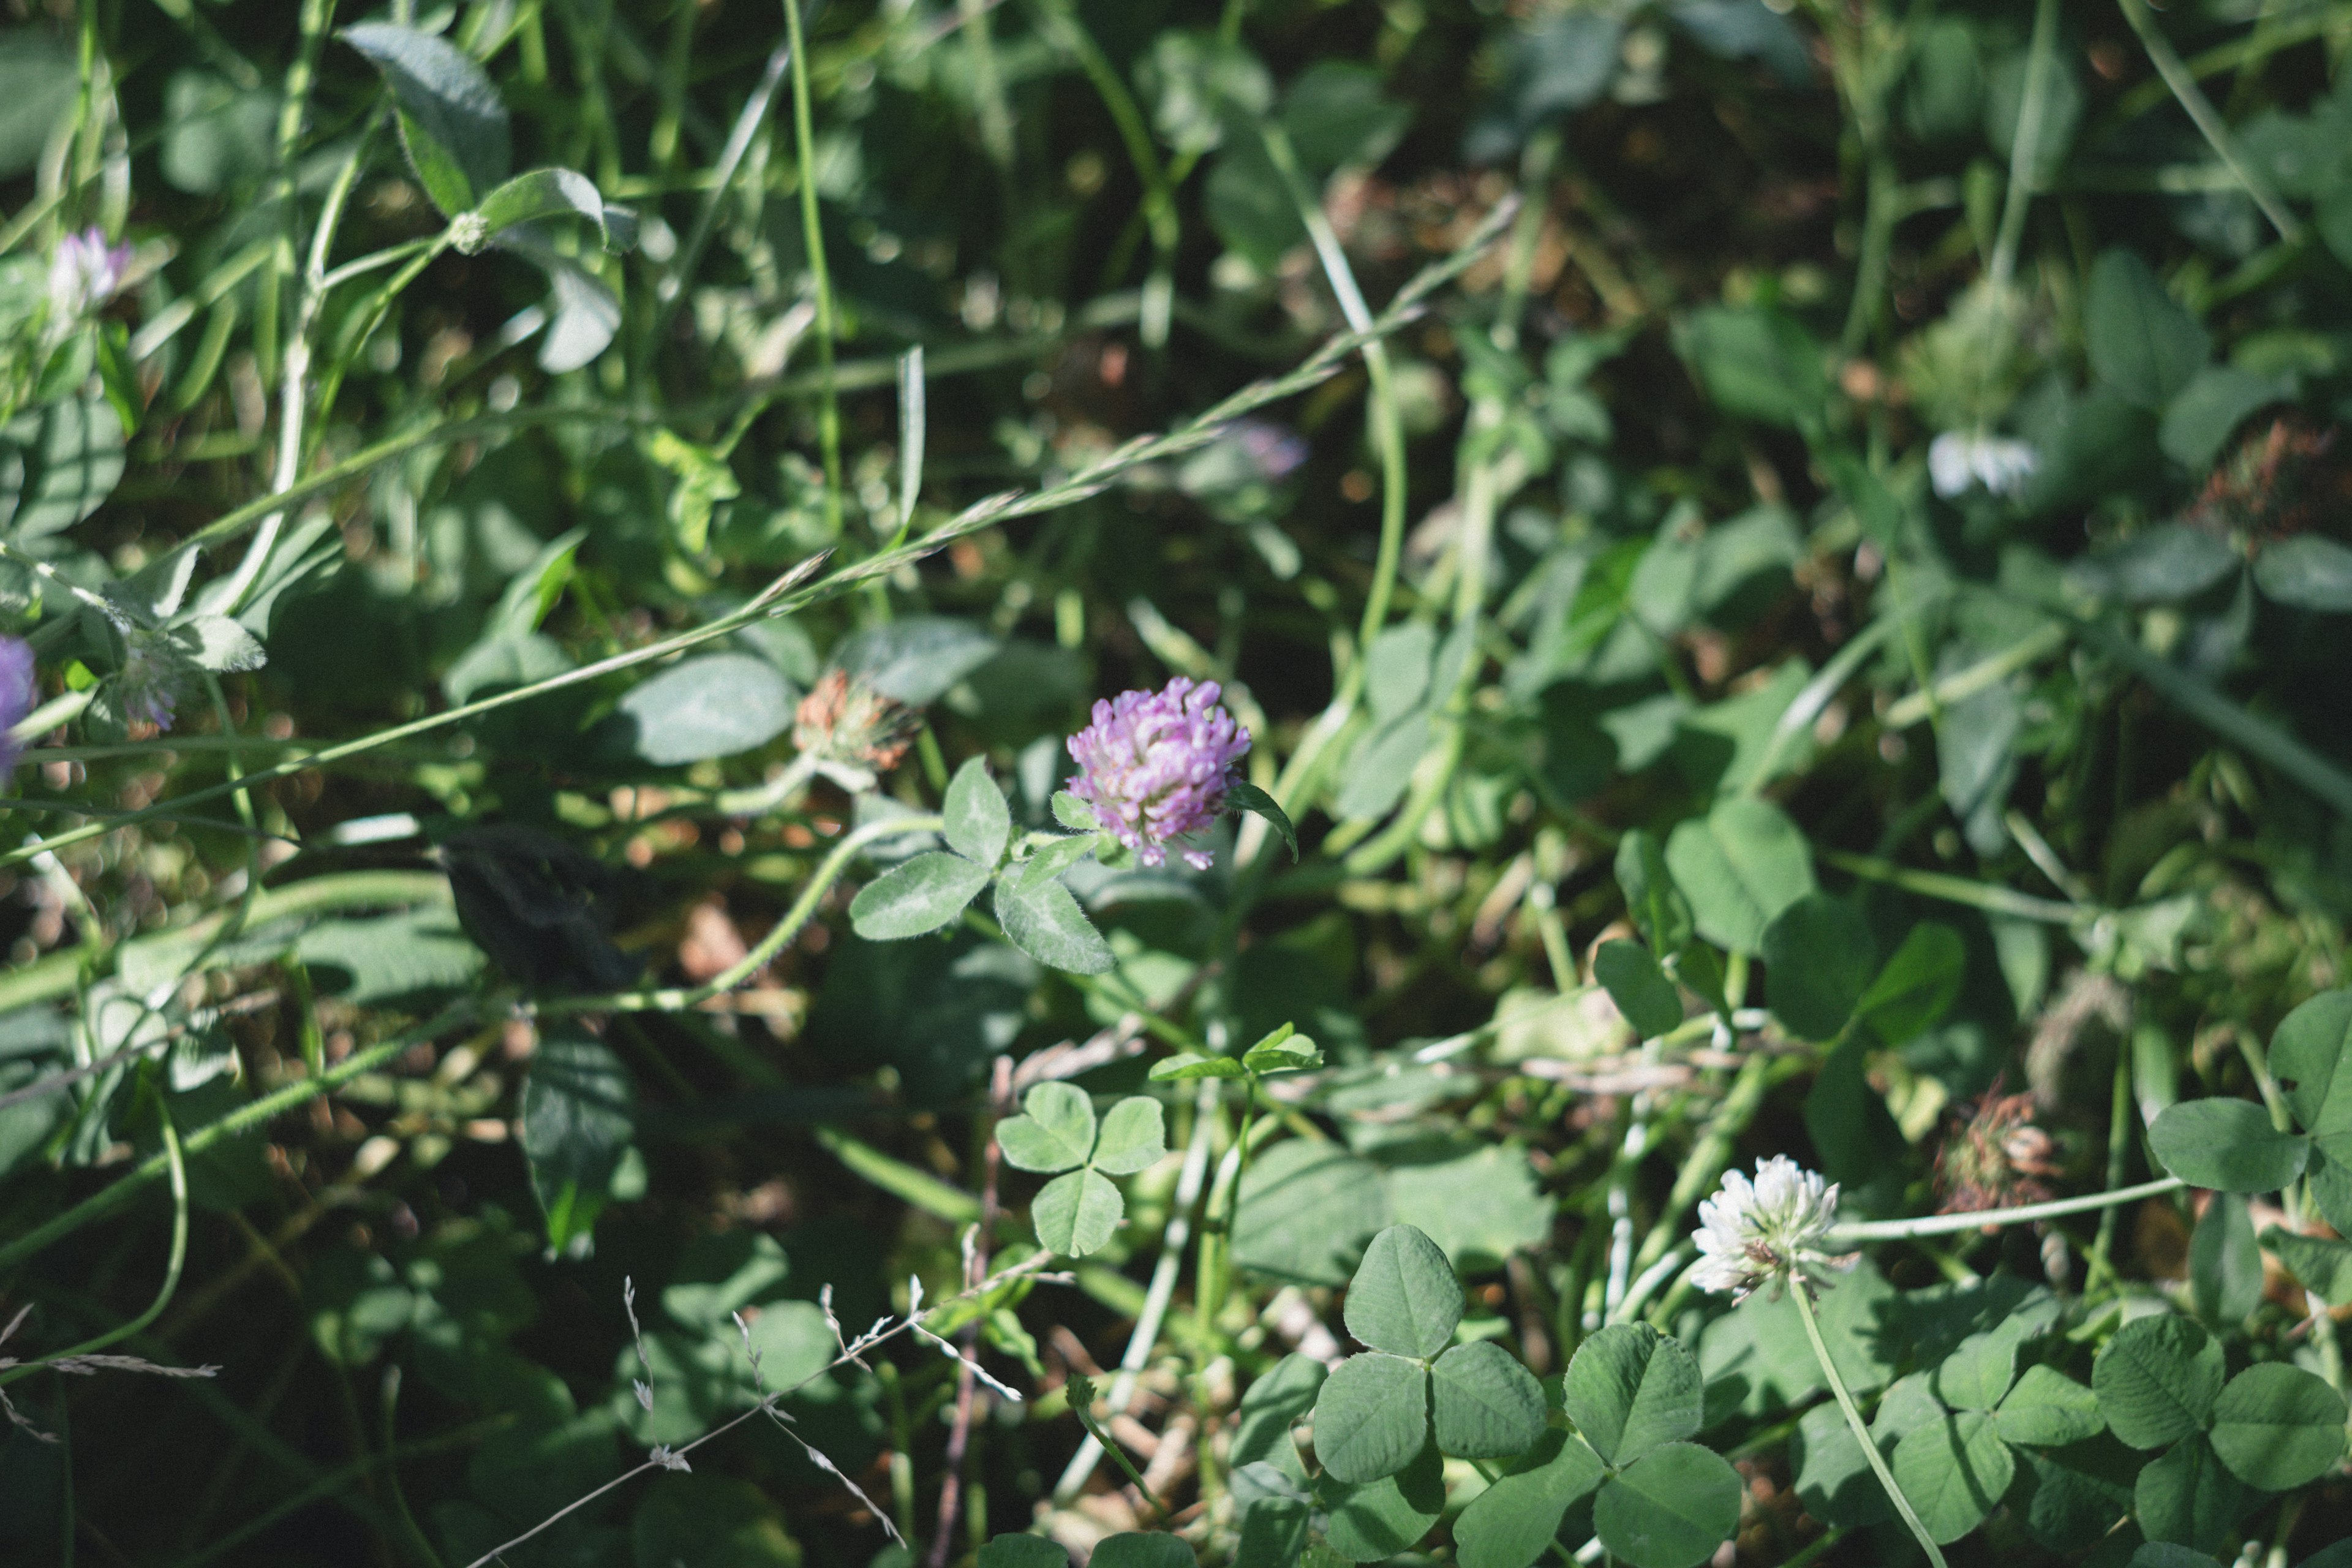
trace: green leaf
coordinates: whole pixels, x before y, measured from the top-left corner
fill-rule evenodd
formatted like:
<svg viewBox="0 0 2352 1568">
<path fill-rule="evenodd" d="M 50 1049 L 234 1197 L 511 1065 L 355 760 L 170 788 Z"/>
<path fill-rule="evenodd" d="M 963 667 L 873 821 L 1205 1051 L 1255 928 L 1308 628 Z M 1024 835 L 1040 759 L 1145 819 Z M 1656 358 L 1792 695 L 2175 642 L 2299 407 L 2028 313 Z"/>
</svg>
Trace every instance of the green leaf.
<svg viewBox="0 0 2352 1568">
<path fill-rule="evenodd" d="M 1412 1548 L 1431 1530 L 1442 1513 L 1446 1500 L 1442 1460 L 1433 1445 L 1427 1445 L 1400 1473 L 1362 1484 L 1347 1485 L 1328 1476 L 1317 1487 L 1318 1496 L 1327 1511 L 1330 1548 L 1352 1562 L 1379 1562 Z M 1302 1568 L 1312 1567 L 1302 1559 Z"/>
<path fill-rule="evenodd" d="M 1965 974 L 1966 947 L 1958 931 L 1938 922 L 1922 921 L 1915 925 L 1855 1005 L 1858 1016 L 1889 1047 L 1899 1047 L 1937 1025 L 1958 998 Z"/>
<path fill-rule="evenodd" d="M 1704 1412 L 1704 1382 L 1698 1362 L 1685 1347 L 1646 1324 L 1615 1324 L 1586 1339 L 1574 1354 L 1562 1382 L 1563 1409 L 1596 1452 L 1613 1468 L 1633 1462 L 1660 1445 L 1692 1436 L 1699 1430 Z"/>
<path fill-rule="evenodd" d="M 1437 1359 L 1432 1368 L 1432 1408 L 1437 1446 L 1444 1454 L 1470 1458 L 1514 1458 L 1528 1449 L 1545 1430 L 1546 1415 L 1543 1394 L 1533 1375 L 1506 1350 L 1490 1341 L 1454 1345 Z"/>
<path fill-rule="evenodd" d="M 562 1254 L 587 1234 L 606 1200 L 635 1134 L 635 1103 L 632 1082 L 617 1058 L 602 1043 L 572 1026 L 561 1026 L 543 1033 L 532 1056 L 521 1099 L 521 1141 L 532 1180 L 547 1216 L 550 1249 Z"/>
<path fill-rule="evenodd" d="M 1823 1061 L 1802 1109 L 1806 1130 L 1821 1157 L 1822 1170 L 1838 1183 L 1862 1184 L 1902 1157 L 1908 1147 L 1882 1091 L 1869 1080 L 1867 1042 L 1858 1036 L 1849 1035 Z"/>
<path fill-rule="evenodd" d="M 1001 788 L 989 777 L 984 759 L 975 756 L 961 765 L 949 785 L 942 805 L 943 835 L 950 847 L 974 862 L 993 868 L 1002 858 L 1011 835 L 1010 810 Z"/>
<path fill-rule="evenodd" d="M 2295 398 L 2295 378 L 2288 374 L 2260 375 L 2231 365 L 2203 365 L 2171 398 L 2164 409 L 2158 442 L 2164 454 L 2196 474 L 2209 469 L 2241 424 L 2261 408 Z"/>
<path fill-rule="evenodd" d="M 1868 921 L 1852 902 L 1820 892 L 1810 892 L 1781 909 L 1761 933 L 1761 954 L 1767 966 L 1766 991 L 1769 1009 L 1790 1031 L 1804 1038 L 1829 1041 L 1843 1031 L 1876 972 L 1876 953 Z"/>
<path fill-rule="evenodd" d="M 1279 803 L 1270 795 L 1245 780 L 1235 779 L 1228 784 L 1225 799 L 1230 807 L 1255 814 L 1265 818 L 1289 848 L 1295 862 L 1299 857 L 1299 845 L 1295 827 Z"/>
<path fill-rule="evenodd" d="M 2334 1468 L 2346 1453 L 2346 1401 L 2326 1381 L 2303 1368 L 2275 1361 L 2250 1367 L 2231 1380 L 2214 1403 L 2209 1439 L 2225 1467 L 2242 1481 L 2264 1491 L 2287 1491 L 2307 1484 Z"/>
<path fill-rule="evenodd" d="M 1534 1447 L 1511 1470 L 1470 1502 L 1453 1527 L 1459 1568 L 1531 1568 L 1556 1538 L 1570 1507 L 1599 1485 L 1606 1474 L 1601 1461 L 1581 1440 L 1562 1430 L 1543 1432 Z"/>
<path fill-rule="evenodd" d="M 1166 1153 L 1162 1107 L 1149 1096 L 1133 1096 L 1117 1101 L 1103 1118 L 1092 1157 L 1093 1167 L 1112 1175 L 1131 1175 L 1160 1161 Z"/>
<path fill-rule="evenodd" d="M 1602 1486 L 1594 1506 L 1595 1531 L 1610 1552 L 1639 1568 L 1692 1568 L 1709 1558 L 1737 1530 L 1744 1488 L 1737 1471 L 1718 1455 L 1696 1444 L 1677 1442 L 1654 1449 Z"/>
<path fill-rule="evenodd" d="M 1336 1287 L 1346 1283 L 1371 1235 L 1390 1221 L 1390 1202 L 1379 1169 L 1337 1144 L 1288 1140 L 1252 1160 L 1243 1178 L 1234 1222 L 1232 1250 L 1236 1266 L 1290 1283 Z"/>
<path fill-rule="evenodd" d="M 60 121 L 72 112 L 81 75 L 73 48 L 39 26 L 0 29 L 0 179 L 12 179 L 35 168 Z"/>
<path fill-rule="evenodd" d="M 1087 1568 L 1197 1568 L 1197 1559 L 1192 1547 L 1177 1536 L 1157 1531 L 1128 1531 L 1108 1535 L 1096 1545 Z"/>
<path fill-rule="evenodd" d="M 341 971 L 350 977 L 348 985 L 324 975 L 322 987 L 353 1006 L 375 1005 L 391 1000 L 458 989 L 471 984 L 485 966 L 484 952 L 459 928 L 451 910 L 425 906 L 381 916 L 331 919 L 307 929 L 294 941 L 294 956 L 313 970 Z"/>
<path fill-rule="evenodd" d="M 2189 1251 L 2190 1279 L 2199 1313 L 2221 1329 L 2237 1325 L 2254 1310 L 2262 1297 L 2263 1271 L 2260 1251 L 2245 1196 L 2228 1193 L 2216 1193 L 2194 1229 Z"/>
<path fill-rule="evenodd" d="M 2159 409 L 2173 398 L 2206 363 L 2211 347 L 2206 331 L 2164 289 L 2142 258 L 2127 250 L 2111 249 L 2102 254 L 2094 266 L 2084 306 L 2084 332 L 2092 368 L 2099 380 L 2129 401 L 2146 409 Z"/>
<path fill-rule="evenodd" d="M 2328 1140 L 2352 1132 L 2352 1070 L 2344 1070 L 2352 1059 L 2352 987 L 2322 993 L 2299 1005 L 2283 1020 L 2272 1037 L 2269 1055 L 2270 1069 L 2299 1128 L 2315 1139 Z"/>
<path fill-rule="evenodd" d="M 1006 1161 L 1018 1169 L 1039 1173 L 1065 1172 L 1086 1163 L 1095 1148 L 1097 1123 L 1089 1096 L 1073 1085 L 1056 1080 L 1039 1083 L 1029 1089 L 1023 1101 L 1024 1114 L 1005 1120 L 997 1128 L 998 1142 Z"/>
<path fill-rule="evenodd" d="M 1252 1462 L 1297 1458 L 1291 1429 L 1307 1418 L 1328 1375 L 1327 1367 L 1313 1358 L 1294 1351 L 1255 1381 L 1242 1399 L 1230 1457 L 1235 1468 Z"/>
<path fill-rule="evenodd" d="M 1593 971 L 1620 1012 L 1643 1039 L 1656 1038 L 1682 1024 L 1684 1014 L 1680 994 L 1647 948 L 1635 942 L 1615 941 L 1602 943 L 1593 956 Z"/>
<path fill-rule="evenodd" d="M 12 458 L 0 472 L 0 530 L 19 542 L 62 531 L 88 518 L 112 493 L 124 470 L 125 431 L 119 414 L 101 393 L 87 392 L 16 416 L 5 427 L 5 454 Z"/>
<path fill-rule="evenodd" d="M 782 1512 L 753 1483 L 693 1473 L 656 1477 L 630 1520 L 631 1559 L 636 1568 L 667 1568 L 677 1563 L 724 1564 L 726 1568 L 798 1568 L 802 1550 L 787 1531 Z"/>
<path fill-rule="evenodd" d="M 2150 1540 L 2183 1544 L 2206 1552 L 2221 1551 L 2238 1521 L 2258 1506 L 2261 1499 L 2229 1472 L 2204 1435 L 2193 1433 L 2141 1468 L 2134 1489 L 2135 1510 L 2142 1530 Z"/>
<path fill-rule="evenodd" d="M 2352 1243 L 2314 1237 L 2299 1236 L 2273 1225 L 2262 1232 L 2260 1241 L 2303 1287 L 2333 1306 L 2352 1305 Z"/>
<path fill-rule="evenodd" d="M 1966 1412 L 1910 1431 L 1896 1446 L 1889 1468 L 1932 1539 L 1943 1545 L 1958 1540 L 1990 1514 L 2014 1478 L 2015 1462 L 2007 1446 L 2000 1438 L 1993 1417 L 1980 1412 Z"/>
<path fill-rule="evenodd" d="M 1011 878 L 999 880 L 994 900 L 995 912 L 1007 938 L 1022 952 L 1050 967 L 1076 973 L 1102 973 L 1114 966 L 1116 961 L 1111 950 L 1065 886 L 1057 881 Z"/>
<path fill-rule="evenodd" d="M 1704 819 L 1690 819 L 1676 826 L 1666 843 L 1665 858 L 1675 882 L 1689 898 L 1699 935 L 1730 951 L 1753 953 L 1759 951 L 1766 927 L 1784 910 L 1815 889 L 1810 850 L 1800 829 L 1773 805 L 1748 796 L 1720 802 Z"/>
<path fill-rule="evenodd" d="M 1344 165 L 1375 165 L 1392 149 L 1412 117 L 1411 108 L 1383 96 L 1381 73 L 1372 67 L 1349 60 L 1323 60 L 1308 67 L 1285 90 L 1280 110 L 1282 122 L 1294 142 L 1297 158 L 1310 177 L 1319 180 Z"/>
<path fill-rule="evenodd" d="M 1663 848 L 1654 836 L 1639 828 L 1628 831 L 1620 841 L 1614 863 L 1614 874 L 1626 900 L 1629 916 L 1654 953 L 1677 953 L 1689 944 L 1695 930 L 1690 907 L 1675 884 Z"/>
<path fill-rule="evenodd" d="M 1374 1352 L 1349 1357 L 1333 1370 L 1321 1387 L 1313 1410 L 1317 1456 L 1326 1471 L 1341 1482 L 1360 1485 L 1397 1474 L 1422 1452 L 1429 1439 L 1428 1372 L 1419 1362 Z"/>
<path fill-rule="evenodd" d="M 2001 1402 L 1995 1417 L 1998 1429 L 2005 1442 L 2059 1447 L 2095 1436 L 2104 1425 L 2095 1391 L 2048 1366 L 2030 1365 Z"/>
<path fill-rule="evenodd" d="M 1294 1034 L 1293 1025 L 1285 1024 L 1251 1047 L 1243 1057 L 1242 1065 L 1248 1072 L 1259 1074 L 1312 1069 L 1323 1066 L 1325 1058 L 1313 1039 Z"/>
<path fill-rule="evenodd" d="M 493 83 L 478 63 L 441 37 L 395 24 L 368 23 L 343 28 L 341 37 L 377 66 L 391 88 L 397 104 L 404 143 L 422 185 L 446 216 L 464 212 L 507 178 L 511 160 L 509 114 Z"/>
<path fill-rule="evenodd" d="M 934 931 L 953 921 L 989 882 L 990 870 L 959 856 L 939 850 L 915 856 L 861 889 L 850 905 L 851 922 L 857 934 L 871 941 L 898 940 Z"/>
<path fill-rule="evenodd" d="M 2311 1145 L 2306 1138 L 2276 1131 L 2266 1108 L 2249 1101 L 2221 1097 L 2173 1104 L 2159 1114 L 2149 1131 L 2149 1147 L 2167 1172 L 2193 1185 L 2229 1193 L 2261 1194 L 2281 1190 L 2303 1172 Z"/>
<path fill-rule="evenodd" d="M 1037 882 L 1059 879 L 1099 847 L 1103 841 L 1099 835 L 1089 833 L 1055 838 L 1013 869 L 1011 873 L 1025 882 Z"/>
<path fill-rule="evenodd" d="M 656 766 L 674 766 L 744 752 L 766 744 L 793 725 L 794 692 L 771 662 L 747 653 L 716 653 L 688 658 L 638 684 L 621 698 L 616 710 L 635 754 Z"/>
<path fill-rule="evenodd" d="M 2003 1326 L 1969 1335 L 1935 1370 L 1934 1391 L 1943 1403 L 1957 1410 L 1988 1412 L 2000 1404 L 2014 1380 L 2018 1337 Z"/>
<path fill-rule="evenodd" d="M 1091 834 L 1098 830 L 1099 823 L 1090 805 L 1069 790 L 1056 791 L 1051 798 L 1051 809 L 1057 823 L 1075 833 Z"/>
<path fill-rule="evenodd" d="M 2320 1216 L 2340 1236 L 2352 1235 L 2352 1164 L 2330 1156 L 2326 1147 L 2315 1142 L 2305 1173 L 2306 1190 Z M 2338 1139 L 2333 1141 L 2340 1149 L 2344 1141 Z"/>
<path fill-rule="evenodd" d="M 1099 1173 L 1088 1168 L 1058 1176 L 1039 1192 L 1032 1205 L 1032 1218 L 1040 1244 L 1054 1253 L 1076 1258 L 1098 1250 L 1111 1239 L 1124 1214 L 1122 1198 L 1115 1185 Z"/>
<path fill-rule="evenodd" d="M 242 672 L 262 668 L 268 662 L 261 644 L 245 626 L 226 616 L 198 613 L 169 629 L 168 645 L 173 652 L 196 668 L 215 673 Z"/>
<path fill-rule="evenodd" d="M 2223 1568 L 2218 1560 L 2207 1554 L 2176 1543 L 2162 1542 L 2143 1542 L 2133 1553 L 2125 1568 Z"/>
<path fill-rule="evenodd" d="M 1889 1521 L 1895 1517 L 1884 1489 L 1839 1407 L 1832 1402 L 1823 1402 L 1804 1413 L 1789 1452 L 1796 1471 L 1794 1488 L 1806 1510 L 1825 1523 L 1848 1530 Z M 1892 1448 L 1895 1437 L 1879 1440 L 1882 1455 Z"/>
<path fill-rule="evenodd" d="M 2316 534 L 2302 534 L 2266 542 L 2253 561 L 2252 576 L 2255 586 L 2270 600 L 2296 608 L 2331 614 L 2352 613 L 2352 548 Z"/>
<path fill-rule="evenodd" d="M 1549 1237 L 1557 1200 L 1540 1187 L 1524 1145 L 1441 1134 L 1380 1145 L 1393 1218 L 1418 1227 L 1443 1249 L 1459 1271 L 1499 1267 L 1515 1253 L 1541 1246 Z"/>
<path fill-rule="evenodd" d="M 1069 1568 L 1069 1556 L 1059 1544 L 1043 1536 L 1031 1534 L 999 1534 L 980 1549 L 977 1557 L 978 1568 Z"/>
<path fill-rule="evenodd" d="M 600 243 L 607 252 L 617 253 L 627 248 L 626 237 L 634 233 L 634 220 L 619 209 L 608 208 L 593 181 L 571 169 L 551 167 L 530 171 L 504 182 L 481 198 L 474 212 L 482 221 L 486 239 L 516 226 L 564 216 L 583 216 L 596 226 Z M 457 248 L 469 250 L 462 241 Z"/>
<path fill-rule="evenodd" d="M 1463 1289 L 1445 1254 L 1422 1230 L 1408 1225 L 1395 1225 L 1374 1236 L 1349 1286 L 1343 1316 L 1349 1331 L 1360 1342 L 1399 1356 L 1429 1358 L 1447 1347 L 1464 1313 Z"/>
<path fill-rule="evenodd" d="M 2125 1325 L 2098 1353 L 2094 1363 L 2093 1384 L 2102 1415 L 2117 1437 L 2136 1448 L 2156 1448 L 2204 1427 L 2223 1379 L 2223 1354 L 2220 1344 L 2190 1320 L 2168 1314 L 2139 1318 Z"/>
<path fill-rule="evenodd" d="M 1236 1079 L 1245 1076 L 1244 1065 L 1231 1057 L 1213 1057 L 1188 1051 L 1154 1064 L 1148 1076 L 1153 1082 L 1189 1081 L 1204 1078 Z"/>
<path fill-rule="evenodd" d="M 1822 348 L 1793 319 L 1768 308 L 1708 307 L 1694 312 L 1677 326 L 1676 346 L 1716 405 L 1733 415 L 1787 428 L 1800 428 L 1820 421 L 1829 387 Z"/>
</svg>

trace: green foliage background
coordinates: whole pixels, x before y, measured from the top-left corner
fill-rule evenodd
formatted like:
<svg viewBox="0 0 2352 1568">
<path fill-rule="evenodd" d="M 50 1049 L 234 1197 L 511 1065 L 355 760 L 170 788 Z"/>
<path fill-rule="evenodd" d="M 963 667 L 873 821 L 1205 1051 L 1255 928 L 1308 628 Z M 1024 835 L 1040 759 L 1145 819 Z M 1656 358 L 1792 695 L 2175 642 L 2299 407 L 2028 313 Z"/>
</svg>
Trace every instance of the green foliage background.
<svg viewBox="0 0 2352 1568">
<path fill-rule="evenodd" d="M 2347 629 L 2352 601 L 2352 7 L 2338 0 L 58 0 L 0 29 L 0 620 L 39 660 L 0 861 L 0 1285 L 1 1561 L 435 1564 L 529 1563 L 1169 1568 L 1385 1561 L 1873 1563 L 1924 1560 L 1877 1470 L 1953 1563 L 2344 1564 L 2352 1515 L 2336 1310 L 2352 1305 L 2352 1128 Z M 1207 872 L 1139 867 L 1067 795 L 1065 742 L 1101 696 L 1212 679 L 1255 740 Z M 1853 1266 L 1815 1297 L 1695 1290 L 1688 1237 L 1725 1171 L 1782 1152 L 1841 1183 Z M 84 230 L 131 247 L 116 298 L 60 296 L 53 258 Z M 1906 1219 L 2082 1197 L 2017 1224 Z"/>
</svg>

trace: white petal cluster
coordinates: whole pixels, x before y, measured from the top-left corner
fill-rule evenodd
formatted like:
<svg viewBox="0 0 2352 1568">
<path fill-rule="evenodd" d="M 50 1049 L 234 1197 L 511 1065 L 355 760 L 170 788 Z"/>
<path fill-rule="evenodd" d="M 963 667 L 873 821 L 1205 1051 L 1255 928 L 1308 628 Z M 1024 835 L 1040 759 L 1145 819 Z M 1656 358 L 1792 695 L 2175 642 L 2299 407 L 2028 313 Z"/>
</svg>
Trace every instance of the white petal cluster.
<svg viewBox="0 0 2352 1568">
<path fill-rule="evenodd" d="M 1948 499 L 1960 495 L 1978 483 L 1998 496 L 2014 497 L 2040 467 L 2040 454 L 2027 442 L 1979 433 L 1946 432 L 1931 441 L 1927 457 L 1931 482 L 1937 495 Z"/>
<path fill-rule="evenodd" d="M 1727 1172 L 1720 1193 L 1700 1203 L 1697 1243 L 1702 1258 L 1692 1276 L 1693 1283 L 1707 1290 L 1745 1295 L 1767 1282 L 1777 1282 L 1807 1265 L 1830 1265 L 1833 1263 L 1817 1246 L 1835 1220 L 1839 1188 L 1783 1155 L 1758 1161 L 1754 1182 L 1736 1170 Z"/>
</svg>

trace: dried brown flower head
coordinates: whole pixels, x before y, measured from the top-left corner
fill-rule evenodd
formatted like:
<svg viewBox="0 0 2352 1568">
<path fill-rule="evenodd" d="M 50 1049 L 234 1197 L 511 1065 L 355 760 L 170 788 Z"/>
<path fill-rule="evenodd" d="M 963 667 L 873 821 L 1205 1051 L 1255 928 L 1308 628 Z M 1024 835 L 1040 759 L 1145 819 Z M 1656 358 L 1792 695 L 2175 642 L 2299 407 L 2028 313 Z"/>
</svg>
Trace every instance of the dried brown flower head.
<svg viewBox="0 0 2352 1568">
<path fill-rule="evenodd" d="M 873 777 L 895 766 L 905 756 L 919 721 L 916 711 L 875 690 L 869 684 L 837 668 L 829 670 L 801 701 L 796 712 L 793 738 L 795 747 L 824 773 L 851 789 L 871 787 Z"/>
<path fill-rule="evenodd" d="M 2339 429 L 2284 416 L 2248 436 L 2212 473 L 2199 499 L 2182 516 L 2190 524 L 2220 533 L 2242 532 L 2261 539 L 2276 539 L 2314 531 L 2330 518 L 2342 518 L 2352 507 L 2352 453 L 2337 451 Z"/>
<path fill-rule="evenodd" d="M 2054 1139 L 2032 1121 L 2033 1098 L 2031 1094 L 2000 1095 L 1998 1079 L 1965 1121 L 1950 1131 L 1937 1157 L 1936 1178 L 1942 1213 L 1968 1213 L 2046 1200 L 2053 1194 L 2043 1179 L 2058 1175 L 2062 1169 Z"/>
</svg>

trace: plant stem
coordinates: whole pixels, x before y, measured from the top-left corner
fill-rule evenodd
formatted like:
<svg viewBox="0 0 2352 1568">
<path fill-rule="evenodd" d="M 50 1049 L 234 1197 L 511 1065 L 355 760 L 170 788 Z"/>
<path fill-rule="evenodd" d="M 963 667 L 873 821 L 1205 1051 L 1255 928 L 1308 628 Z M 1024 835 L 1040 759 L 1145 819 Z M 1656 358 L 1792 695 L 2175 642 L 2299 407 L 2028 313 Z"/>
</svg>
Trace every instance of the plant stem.
<svg viewBox="0 0 2352 1568">
<path fill-rule="evenodd" d="M 2123 1189 L 2009 1208 L 1933 1215 L 1911 1219 L 1853 1223 L 1832 1226 L 1825 1240 L 1836 1245 L 1954 1234 L 1984 1227 L 2024 1223 L 2100 1209 L 2184 1188 L 2188 1184 L 2179 1177 L 2166 1177 Z"/>
<path fill-rule="evenodd" d="M 1988 275 L 1995 294 L 2007 290 L 2013 275 L 2016 257 L 2036 180 L 2035 167 L 2054 68 L 2057 0 L 2038 0 L 2017 124 L 2013 130 L 2009 181 Z"/>
<path fill-rule="evenodd" d="M 800 0 L 784 0 L 790 49 L 796 163 L 803 238 L 816 308 L 815 327 L 823 386 L 819 413 L 820 441 L 826 484 L 826 519 L 830 536 L 837 538 L 843 529 L 841 440 L 838 394 L 835 380 L 835 344 L 838 329 L 825 253 L 815 180 L 813 121 L 803 17 Z"/>
<path fill-rule="evenodd" d="M 1934 1568 L 1948 1568 L 1942 1554 L 1890 1471 L 1829 1352 L 1820 1330 L 1808 1282 L 1798 1277 L 1789 1283 L 1809 1341 L 1823 1375 L 1865 1458 L 1899 1515 L 1919 1542 Z"/>
<path fill-rule="evenodd" d="M 2117 0 L 2126 17 L 2161 78 L 2215 153 L 2284 239 L 2291 243 L 2301 239 L 2304 230 L 2281 200 L 2241 157 L 2223 122 L 2155 21 L 2143 0 Z M 2047 6 L 2053 0 L 2041 0 Z"/>
</svg>

